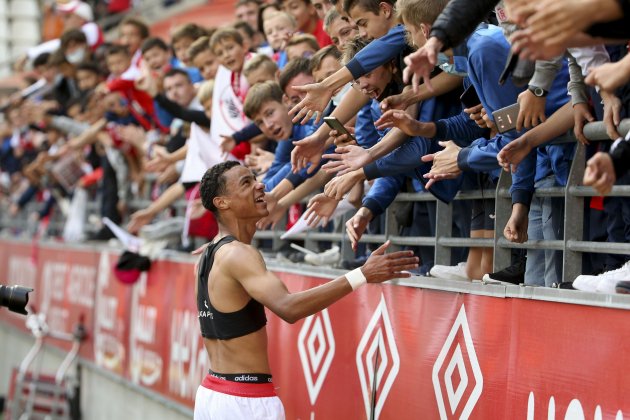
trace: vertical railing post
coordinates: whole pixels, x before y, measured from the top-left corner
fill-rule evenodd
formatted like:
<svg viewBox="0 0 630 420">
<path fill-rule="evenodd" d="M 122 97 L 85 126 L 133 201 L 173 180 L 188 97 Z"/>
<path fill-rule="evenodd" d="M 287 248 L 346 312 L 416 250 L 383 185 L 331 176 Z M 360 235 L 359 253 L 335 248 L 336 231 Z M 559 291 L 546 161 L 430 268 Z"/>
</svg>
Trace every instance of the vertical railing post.
<svg viewBox="0 0 630 420">
<path fill-rule="evenodd" d="M 401 205 L 395 201 L 391 204 L 393 205 L 388 206 L 385 212 L 385 221 L 384 232 L 387 239 L 391 236 L 395 236 L 399 234 L 399 227 L 394 214 L 393 207 Z M 401 246 L 392 244 L 389 248 L 390 252 L 400 250 Z"/>
<path fill-rule="evenodd" d="M 511 265 L 511 248 L 501 247 L 498 242 L 503 236 L 504 229 L 511 215 L 512 207 L 512 202 L 511 197 L 504 197 L 502 192 L 509 189 L 512 183 L 511 174 L 502 170 L 497 184 L 495 201 L 494 238 L 494 249 L 493 266 L 495 272 L 503 269 Z"/>
<path fill-rule="evenodd" d="M 585 146 L 578 142 L 576 146 L 575 152 L 565 190 L 564 227 L 563 256 L 563 273 L 562 282 L 572 281 L 581 274 L 582 268 L 582 253 L 578 251 L 572 251 L 568 249 L 567 242 L 573 240 L 583 240 L 584 208 L 584 197 L 576 196 L 569 191 L 572 186 L 581 185 L 585 169 Z"/>
<path fill-rule="evenodd" d="M 336 225 L 335 227 L 335 231 L 339 230 L 342 234 L 342 239 L 340 245 L 341 249 L 340 251 L 342 260 L 350 261 L 355 259 L 355 253 L 351 246 L 349 238 L 346 234 L 346 227 L 345 229 L 346 222 L 351 218 L 346 214 L 342 216 L 340 221 L 335 223 L 340 223 L 340 226 Z"/>
<path fill-rule="evenodd" d="M 447 204 L 439 200 L 436 200 L 436 222 L 435 245 L 435 254 L 434 265 L 451 265 L 451 254 L 452 248 L 447 246 L 440 245 L 439 242 L 440 238 L 452 237 L 452 226 L 453 222 L 452 217 L 453 213 L 452 204 Z"/>
</svg>

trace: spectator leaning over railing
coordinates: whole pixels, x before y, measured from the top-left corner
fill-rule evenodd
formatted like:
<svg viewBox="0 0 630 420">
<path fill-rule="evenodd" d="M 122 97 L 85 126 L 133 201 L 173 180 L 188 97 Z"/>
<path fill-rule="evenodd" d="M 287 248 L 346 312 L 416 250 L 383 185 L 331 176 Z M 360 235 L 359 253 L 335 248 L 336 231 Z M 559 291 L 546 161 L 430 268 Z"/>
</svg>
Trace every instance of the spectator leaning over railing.
<svg viewBox="0 0 630 420">
<path fill-rule="evenodd" d="M 8 98 L 0 150 L 1 193 L 11 194 L 12 212 L 21 212 L 27 200 L 40 204 L 40 215 L 55 214 L 55 201 L 64 208 L 66 194 L 72 201 L 72 215 L 86 196 L 101 202 L 101 214 L 122 225 L 128 218 L 131 231 L 155 232 L 168 222 L 181 231 L 184 246 L 188 236 L 213 236 L 213 226 L 195 224 L 201 214 L 197 187 L 201 172 L 230 155 L 246 163 L 268 187 L 269 215 L 260 220 L 259 227 L 273 225 L 289 212 L 295 220 L 296 203 L 313 193 L 305 218 L 311 225 L 329 221 L 342 196 L 360 209 L 346 226 L 355 246 L 364 232 L 366 221 L 387 209 L 398 191 L 428 192 L 448 203 L 458 191 L 474 187 L 459 181 L 475 171 L 492 180 L 482 192 L 485 199 L 494 199 L 494 184 L 500 165 L 512 171 L 512 212 L 506 226 L 498 226 L 510 242 L 562 238 L 562 201 L 531 194 L 540 187 L 565 185 L 574 145 L 548 143 L 573 128 L 577 139 L 586 143 L 584 124 L 602 119 L 612 141 L 623 133 L 630 73 L 625 47 L 612 44 L 628 41 L 627 2 L 618 0 L 544 0 L 530 1 L 400 0 L 395 2 L 366 0 L 290 0 L 262 7 L 250 0 L 237 1 L 234 12 L 237 23 L 215 30 L 188 21 L 174 29 L 170 44 L 150 34 L 147 24 L 129 15 L 117 26 L 115 43 L 95 48 L 103 40 L 85 2 L 73 0 L 64 12 L 66 27 L 55 47 L 33 59 L 35 83 Z M 528 259 L 514 258 L 515 264 L 492 274 L 492 249 L 472 248 L 465 267 L 435 267 L 430 273 L 478 279 L 489 272 L 489 279 L 523 281 L 523 266 L 527 266 L 526 284 L 560 283 L 558 251 L 528 250 Z M 588 201 L 584 240 L 628 241 L 625 232 L 630 221 L 630 206 L 625 198 L 593 198 Z M 618 140 L 610 150 L 605 142 L 592 142 L 586 149 L 588 164 L 583 182 L 607 193 L 614 183 L 623 184 L 628 151 L 626 140 Z M 413 203 L 407 211 L 415 221 L 397 234 L 434 236 L 435 203 Z M 490 240 L 494 231 L 492 201 L 477 202 L 472 236 Z M 596 285 L 591 289 L 612 292 L 629 268 L 577 280 L 575 286 Z M 492 112 L 519 102 L 516 130 L 498 134 Z M 628 256 L 585 256 L 584 274 L 613 269 L 624 263 Z M 257 108 L 273 108 L 273 117 L 258 110 L 253 123 L 243 111 L 250 85 L 255 96 L 268 98 Z M 457 223 L 450 229 L 468 237 L 467 202 L 458 200 L 453 203 Z M 472 83 L 481 103 L 462 110 L 459 94 Z M 75 180 L 54 176 L 64 164 L 69 174 L 76 163 L 86 175 Z M 320 120 L 329 114 L 337 118 L 353 137 L 335 131 Z M 176 210 L 165 211 L 185 192 L 188 199 L 181 219 L 172 217 Z M 422 249 L 423 275 L 433 263 L 430 249 Z M 144 209 L 131 208 L 139 197 L 148 197 L 156 201 Z M 83 237 L 80 227 L 63 233 L 67 240 Z M 496 27 L 479 22 L 496 18 L 506 35 Z M 105 240 L 112 234 L 105 228 L 92 237 Z M 341 63 L 338 56 L 345 46 L 347 60 Z M 455 140 L 442 149 L 437 140 Z M 456 251 L 455 263 L 466 257 Z M 145 227 L 153 217 L 160 223 Z M 145 175 L 156 172 L 157 182 Z M 201 79 L 212 82 L 194 86 Z"/>
</svg>

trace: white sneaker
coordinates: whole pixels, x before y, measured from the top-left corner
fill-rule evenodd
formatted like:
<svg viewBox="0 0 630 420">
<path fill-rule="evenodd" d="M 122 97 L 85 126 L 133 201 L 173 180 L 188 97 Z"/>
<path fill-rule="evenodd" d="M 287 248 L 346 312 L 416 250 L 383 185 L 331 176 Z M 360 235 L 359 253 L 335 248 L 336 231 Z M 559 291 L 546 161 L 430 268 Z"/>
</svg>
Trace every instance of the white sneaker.
<svg viewBox="0 0 630 420">
<path fill-rule="evenodd" d="M 466 274 L 466 262 L 459 262 L 456 266 L 436 265 L 429 270 L 429 274 L 433 277 L 448 279 L 463 280 L 468 281 L 470 280 Z"/>
<path fill-rule="evenodd" d="M 593 292 L 614 294 L 616 283 L 623 280 L 630 280 L 630 261 L 628 261 L 620 268 L 606 272 L 596 276 L 586 275 L 581 275 L 576 278 L 573 283 L 573 287 L 579 290 Z"/>
<path fill-rule="evenodd" d="M 330 266 L 335 264 L 339 261 L 340 257 L 340 250 L 338 246 L 333 246 L 332 248 L 323 252 L 316 254 L 306 254 L 304 257 L 304 261 L 310 264 L 318 266 L 324 266 L 322 265 Z"/>
<path fill-rule="evenodd" d="M 587 275 L 580 275 L 573 281 L 572 285 L 575 289 L 588 292 L 597 292 L 597 287 L 601 279 L 599 276 Z"/>
</svg>

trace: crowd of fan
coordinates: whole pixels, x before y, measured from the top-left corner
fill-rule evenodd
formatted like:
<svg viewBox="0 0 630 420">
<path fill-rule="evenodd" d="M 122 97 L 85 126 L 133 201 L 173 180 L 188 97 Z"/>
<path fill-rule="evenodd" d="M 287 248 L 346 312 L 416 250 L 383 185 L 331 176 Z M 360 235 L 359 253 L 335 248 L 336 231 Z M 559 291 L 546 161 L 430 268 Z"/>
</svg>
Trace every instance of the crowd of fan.
<svg viewBox="0 0 630 420">
<path fill-rule="evenodd" d="M 577 142 L 552 142 L 573 130 L 578 141 L 586 145 L 588 161 L 583 183 L 606 195 L 614 184 L 627 184 L 630 143 L 618 133 L 629 104 L 630 56 L 626 55 L 630 29 L 630 3 L 626 0 L 502 0 L 381 0 L 285 0 L 261 4 L 256 0 L 237 0 L 234 24 L 206 29 L 192 22 L 173 29 L 169 41 L 153 36 L 143 20 L 128 16 L 119 25 L 117 42 L 106 43 L 87 3 L 73 0 L 58 8 L 66 24 L 61 38 L 33 48 L 28 55 L 35 76 L 30 86 L 5 99 L 4 120 L 0 126 L 0 168 L 2 199 L 10 202 L 10 213 L 17 216 L 29 201 L 41 202 L 37 218 L 46 219 L 59 203 L 72 198 L 70 218 L 76 201 L 99 197 L 100 215 L 136 234 L 158 218 L 168 218 L 172 204 L 186 196 L 183 236 L 213 237 L 218 230 L 214 216 L 200 205 L 198 184 L 207 168 L 226 159 L 240 160 L 254 171 L 266 187 L 269 216 L 259 222 L 259 228 L 274 226 L 285 217 L 293 224 L 303 209 L 310 225 L 327 225 L 340 203 L 358 209 L 345 226 L 359 262 L 370 251 L 359 241 L 364 233 L 383 233 L 383 214 L 399 192 L 424 192 L 453 205 L 453 237 L 494 238 L 495 187 L 501 169 L 511 173 L 512 214 L 502 233 L 511 242 L 563 239 L 564 199 L 533 194 L 539 188 L 566 186 Z M 558 250 L 513 251 L 513 265 L 493 274 L 493 248 L 454 249 L 452 266 L 433 266 L 433 248 L 418 247 L 421 264 L 418 274 L 474 280 L 481 279 L 549 286 L 562 283 L 562 255 Z M 595 197 L 586 200 L 584 240 L 626 242 L 630 237 L 630 202 L 627 198 Z M 629 292 L 630 268 L 627 255 L 584 254 L 583 274 L 572 284 L 579 289 L 604 292 Z M 435 236 L 436 202 L 426 201 L 403 206 L 395 213 L 404 236 Z M 586 122 L 603 121 L 611 141 L 589 142 L 582 132 Z M 64 231 L 66 240 L 109 239 L 113 235 L 107 225 L 88 237 L 78 222 L 79 228 Z M 471 201 L 452 201 L 457 192 L 480 189 L 488 198 Z M 149 207 L 133 211 L 129 206 L 134 198 L 148 195 L 153 199 Z M 301 210 L 299 202 L 313 193 L 307 206 Z M 519 104 L 514 114 L 501 109 Z M 156 182 L 147 182 L 147 173 L 154 173 Z"/>
</svg>

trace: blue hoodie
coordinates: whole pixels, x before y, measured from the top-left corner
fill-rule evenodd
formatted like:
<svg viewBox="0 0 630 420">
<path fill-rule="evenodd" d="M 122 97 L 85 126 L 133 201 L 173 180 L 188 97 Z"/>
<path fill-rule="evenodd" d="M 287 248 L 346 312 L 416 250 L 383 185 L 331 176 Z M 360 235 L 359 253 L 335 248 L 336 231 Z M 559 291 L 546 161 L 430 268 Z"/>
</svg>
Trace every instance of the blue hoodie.
<svg viewBox="0 0 630 420">
<path fill-rule="evenodd" d="M 481 24 L 468 39 L 465 45 L 457 48 L 456 54 L 466 54 L 468 58 L 468 75 L 488 115 L 492 116 L 492 112 L 517 102 L 518 96 L 526 87 L 517 88 L 509 78 L 502 87 L 498 82 L 509 53 L 510 47 L 501 29 L 493 25 Z M 461 150 L 458 156 L 458 164 L 461 169 L 483 172 L 488 172 L 500 169 L 496 157 L 499 151 L 508 143 L 521 135 L 514 130 L 503 134 L 499 134 L 491 139 L 479 138 Z M 536 151 L 532 152 L 518 167 L 517 172 L 512 175 L 512 185 L 511 190 L 513 202 L 529 205 L 533 194 L 536 175 Z M 546 100 L 546 115 L 549 116 L 562 106 L 569 100 L 566 87 L 569 79 L 566 61 L 556 77 Z M 437 122 L 437 139 L 469 138 L 470 131 L 462 126 L 463 116 Z M 556 146 L 560 152 L 553 154 L 553 159 L 565 159 L 563 155 L 567 148 L 561 146 Z"/>
</svg>

